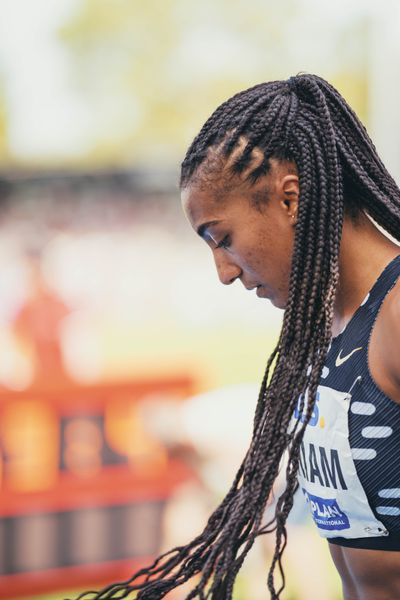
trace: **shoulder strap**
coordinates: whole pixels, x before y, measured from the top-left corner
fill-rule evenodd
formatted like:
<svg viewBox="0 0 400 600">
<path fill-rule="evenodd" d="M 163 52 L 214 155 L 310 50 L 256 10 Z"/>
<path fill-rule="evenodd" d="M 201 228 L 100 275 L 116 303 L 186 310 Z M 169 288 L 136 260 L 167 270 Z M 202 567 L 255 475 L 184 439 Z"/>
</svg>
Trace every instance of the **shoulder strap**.
<svg viewBox="0 0 400 600">
<path fill-rule="evenodd" d="M 394 285 L 400 275 L 400 253 L 389 263 L 380 274 L 367 295 L 350 320 L 342 334 L 337 337 L 341 344 L 351 345 L 358 344 L 365 341 L 369 336 L 369 332 L 375 320 L 380 307 L 387 294 Z"/>
<path fill-rule="evenodd" d="M 363 304 L 364 304 L 370 308 L 372 313 L 377 312 L 387 294 L 396 282 L 400 274 L 400 253 L 389 263 L 381 273 L 370 291 Z"/>
</svg>

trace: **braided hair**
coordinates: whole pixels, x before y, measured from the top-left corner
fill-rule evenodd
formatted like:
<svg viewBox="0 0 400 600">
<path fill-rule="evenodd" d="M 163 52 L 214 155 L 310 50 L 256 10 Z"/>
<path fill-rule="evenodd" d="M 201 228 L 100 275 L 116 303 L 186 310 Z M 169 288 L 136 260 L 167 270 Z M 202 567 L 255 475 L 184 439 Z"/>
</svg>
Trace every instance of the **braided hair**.
<svg viewBox="0 0 400 600">
<path fill-rule="evenodd" d="M 218 155 L 220 164 L 230 159 L 232 174 L 244 173 L 251 183 L 269 171 L 271 158 L 294 161 L 299 173 L 300 197 L 293 250 L 288 297 L 279 339 L 269 359 L 262 382 L 254 419 L 252 440 L 227 495 L 209 518 L 204 530 L 187 545 L 177 547 L 158 557 L 149 567 L 140 570 L 126 581 L 108 586 L 91 597 L 97 600 L 127 597 L 136 590 L 138 600 L 157 600 L 163 598 L 172 590 L 195 576 L 193 587 L 185 599 L 231 600 L 236 576 L 257 536 L 275 531 L 276 543 L 267 579 L 271 600 L 279 599 L 285 583 L 281 560 L 287 540 L 285 523 L 293 504 L 293 497 L 298 485 L 297 476 L 301 443 L 306 425 L 311 418 L 318 385 L 331 339 L 334 301 L 339 278 L 339 252 L 344 213 L 355 219 L 363 210 L 396 239 L 400 240 L 400 191 L 380 159 L 363 125 L 336 89 L 319 76 L 301 73 L 287 80 L 259 84 L 232 97 L 215 110 L 189 148 L 182 164 L 181 183 L 182 188 L 216 168 L 210 157 Z M 264 510 L 282 462 L 287 449 L 286 487 L 277 502 L 274 516 L 268 524 L 262 524 Z M 290 427 L 291 418 L 299 400 L 303 420 Z M 261 150 L 262 158 L 254 168 L 250 168 L 253 149 Z M 282 581 L 278 590 L 273 577 L 278 566 Z"/>
</svg>

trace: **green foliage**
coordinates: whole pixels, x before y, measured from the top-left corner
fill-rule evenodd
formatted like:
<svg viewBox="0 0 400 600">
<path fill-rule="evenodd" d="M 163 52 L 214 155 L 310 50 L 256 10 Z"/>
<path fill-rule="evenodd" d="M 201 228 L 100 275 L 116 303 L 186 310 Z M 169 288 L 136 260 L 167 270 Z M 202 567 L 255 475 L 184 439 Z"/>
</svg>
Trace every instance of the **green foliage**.
<svg viewBox="0 0 400 600">
<path fill-rule="evenodd" d="M 250 12 L 244 0 L 239 1 L 233 5 L 229 0 L 220 1 L 204 0 L 200 3 L 189 0 L 85 0 L 80 5 L 79 13 L 59 32 L 72 57 L 75 81 L 90 103 L 97 120 L 97 142 L 93 158 L 135 161 L 158 160 L 179 156 L 204 120 L 221 101 L 236 91 L 259 81 L 261 77 L 278 76 L 279 65 L 277 57 L 285 61 L 286 50 L 283 23 L 288 24 L 295 16 L 293 0 L 276 3 L 254 0 Z"/>
<path fill-rule="evenodd" d="M 360 17 L 355 17 L 346 25 L 332 22 L 327 30 L 325 12 L 315 6 L 311 14 L 310 6 L 303 0 L 238 0 L 233 3 L 229 0 L 107 0 L 81 0 L 77 12 L 60 32 L 60 38 L 69 52 L 74 80 L 90 110 L 93 128 L 93 148 L 88 160 L 97 163 L 116 163 L 120 164 L 172 162 L 176 164 L 204 121 L 218 104 L 236 92 L 261 81 L 285 77 L 303 70 L 315 72 L 331 80 L 348 98 L 363 119 L 366 115 L 366 72 L 365 61 L 368 23 Z"/>
</svg>

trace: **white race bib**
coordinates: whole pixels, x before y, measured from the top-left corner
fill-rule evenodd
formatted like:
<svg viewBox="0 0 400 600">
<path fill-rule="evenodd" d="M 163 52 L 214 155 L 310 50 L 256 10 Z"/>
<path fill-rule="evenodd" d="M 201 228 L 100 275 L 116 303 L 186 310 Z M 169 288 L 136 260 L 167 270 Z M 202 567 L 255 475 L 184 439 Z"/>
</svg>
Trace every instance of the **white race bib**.
<svg viewBox="0 0 400 600">
<path fill-rule="evenodd" d="M 311 511 L 314 520 L 322 537 L 329 538 L 335 537 L 354 538 L 384 536 L 388 535 L 386 528 L 374 515 L 369 505 L 367 498 L 357 474 L 349 443 L 348 414 L 351 397 L 350 393 L 341 392 L 319 384 L 313 413 L 305 431 L 301 447 L 298 479 Z M 293 416 L 290 426 L 291 430 L 298 419 L 303 420 L 304 416 L 299 414 L 300 400 Z M 304 413 L 307 400 L 307 392 L 304 404 Z"/>
</svg>

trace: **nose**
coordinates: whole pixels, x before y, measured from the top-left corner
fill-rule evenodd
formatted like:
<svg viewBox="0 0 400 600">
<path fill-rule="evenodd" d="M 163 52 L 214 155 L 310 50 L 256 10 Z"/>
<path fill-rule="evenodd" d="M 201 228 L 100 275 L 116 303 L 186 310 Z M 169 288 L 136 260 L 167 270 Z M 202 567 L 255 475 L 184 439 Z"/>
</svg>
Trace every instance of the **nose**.
<svg viewBox="0 0 400 600">
<path fill-rule="evenodd" d="M 221 252 L 219 256 L 215 252 L 214 257 L 215 263 L 219 279 L 223 284 L 228 285 L 232 284 L 237 278 L 241 276 L 242 272 L 241 268 L 229 257 L 224 256 Z"/>
</svg>

